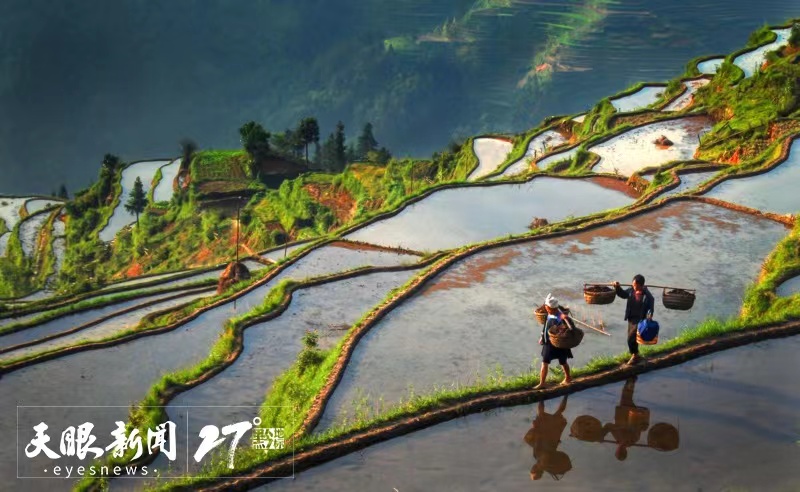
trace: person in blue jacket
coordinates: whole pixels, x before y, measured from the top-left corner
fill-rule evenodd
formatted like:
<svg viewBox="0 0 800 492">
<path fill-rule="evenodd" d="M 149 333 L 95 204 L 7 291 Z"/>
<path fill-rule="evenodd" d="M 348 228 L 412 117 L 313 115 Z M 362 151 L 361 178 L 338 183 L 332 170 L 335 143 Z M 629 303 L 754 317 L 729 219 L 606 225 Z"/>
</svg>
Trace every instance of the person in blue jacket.
<svg viewBox="0 0 800 492">
<path fill-rule="evenodd" d="M 564 371 L 565 377 L 561 384 L 569 384 L 571 381 L 570 369 L 566 359 L 574 357 L 570 349 L 564 349 L 553 346 L 548 335 L 548 331 L 551 326 L 558 325 L 564 323 L 571 323 L 565 314 L 558 309 L 559 303 L 558 299 L 549 294 L 545 300 L 544 304 L 548 315 L 543 326 L 539 342 L 542 346 L 542 350 L 541 354 L 543 359 L 540 375 L 540 382 L 534 389 L 540 389 L 546 387 L 546 380 L 550 364 L 553 359 L 557 359 Z"/>
<path fill-rule="evenodd" d="M 627 338 L 627 342 L 631 357 L 626 364 L 631 365 L 641 361 L 637 339 L 637 327 L 639 322 L 644 319 L 652 319 L 654 308 L 654 298 L 645 285 L 645 278 L 640 274 L 633 276 L 632 287 L 623 290 L 620 286 L 620 283 L 615 281 L 614 284 L 617 296 L 627 300 L 624 320 L 628 322 Z"/>
</svg>

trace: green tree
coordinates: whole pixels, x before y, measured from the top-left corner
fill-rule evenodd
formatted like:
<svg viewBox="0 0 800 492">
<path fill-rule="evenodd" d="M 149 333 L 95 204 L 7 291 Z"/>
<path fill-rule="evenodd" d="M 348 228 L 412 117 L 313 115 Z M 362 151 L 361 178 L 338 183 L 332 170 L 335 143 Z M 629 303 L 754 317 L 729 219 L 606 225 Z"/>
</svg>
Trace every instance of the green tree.
<svg viewBox="0 0 800 492">
<path fill-rule="evenodd" d="M 98 208 L 103 206 L 107 201 L 109 195 L 112 189 L 114 179 L 118 170 L 119 170 L 124 166 L 121 160 L 118 156 L 111 154 L 105 154 L 102 163 L 98 185 L 96 199 L 96 205 Z"/>
<path fill-rule="evenodd" d="M 277 154 L 286 155 L 290 155 L 293 153 L 294 143 L 293 141 L 294 137 L 294 132 L 287 128 L 285 131 L 274 135 L 271 140 L 271 144 Z"/>
<path fill-rule="evenodd" d="M 59 189 L 58 196 L 57 194 L 58 197 L 66 200 L 69 198 L 68 193 L 66 186 L 62 184 Z"/>
<path fill-rule="evenodd" d="M 251 121 L 244 124 L 239 130 L 242 145 L 256 164 L 260 162 L 270 154 L 270 143 L 271 133 L 266 131 L 261 124 Z"/>
<path fill-rule="evenodd" d="M 297 129 L 296 133 L 299 137 L 300 143 L 301 141 L 305 148 L 305 157 L 306 163 L 309 163 L 308 152 L 308 148 L 309 144 L 318 142 L 320 137 L 319 130 L 319 126 L 316 118 L 310 117 L 302 119 Z"/>
<path fill-rule="evenodd" d="M 180 171 L 188 170 L 195 153 L 198 149 L 198 145 L 191 139 L 185 138 L 180 141 L 180 144 L 182 156 L 180 166 Z"/>
<path fill-rule="evenodd" d="M 106 153 L 104 157 L 102 164 L 104 170 L 110 174 L 114 174 L 121 166 L 121 160 L 118 156 L 111 154 Z"/>
<path fill-rule="evenodd" d="M 352 143 L 346 146 L 345 157 L 345 162 L 354 162 L 360 159 L 360 158 L 357 154 L 356 148 Z"/>
<path fill-rule="evenodd" d="M 371 163 L 382 165 L 386 165 L 390 160 L 392 156 L 389 150 L 385 147 L 380 147 L 379 149 L 368 152 L 366 156 L 366 160 Z"/>
<path fill-rule="evenodd" d="M 129 198 L 125 205 L 125 209 L 130 213 L 136 213 L 136 223 L 138 223 L 139 214 L 143 212 L 147 203 L 147 198 L 143 188 L 143 185 L 141 180 L 138 176 L 135 181 L 134 186 L 129 195 Z"/>
<path fill-rule="evenodd" d="M 339 121 L 336 126 L 336 129 L 334 135 L 334 154 L 336 169 L 339 171 L 343 170 L 347 162 L 345 128 L 343 121 Z"/>
<path fill-rule="evenodd" d="M 800 46 L 800 24 L 794 24 L 791 30 L 791 33 L 788 41 L 791 46 L 796 48 L 796 47 Z"/>
<path fill-rule="evenodd" d="M 335 136 L 332 132 L 323 144 L 320 151 L 320 162 L 323 168 L 330 171 L 337 171 L 336 145 Z"/>
<path fill-rule="evenodd" d="M 315 147 L 314 158 L 313 156 L 314 167 L 319 169 L 323 167 L 322 162 L 322 151 L 319 142 L 315 142 L 314 147 Z"/>
<path fill-rule="evenodd" d="M 356 155 L 358 159 L 366 159 L 368 153 L 378 149 L 378 143 L 373 134 L 373 125 L 368 122 L 365 125 L 360 136 L 358 137 L 356 151 Z"/>
</svg>

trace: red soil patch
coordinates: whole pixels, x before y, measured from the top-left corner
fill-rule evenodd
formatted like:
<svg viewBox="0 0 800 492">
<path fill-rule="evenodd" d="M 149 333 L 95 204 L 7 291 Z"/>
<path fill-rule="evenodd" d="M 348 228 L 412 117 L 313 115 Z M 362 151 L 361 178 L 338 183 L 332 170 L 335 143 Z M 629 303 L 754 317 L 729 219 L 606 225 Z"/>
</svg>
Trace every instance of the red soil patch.
<svg viewBox="0 0 800 492">
<path fill-rule="evenodd" d="M 129 278 L 141 276 L 143 273 L 143 269 L 141 265 L 137 262 L 135 262 L 126 270 L 125 275 L 126 278 Z"/>
<path fill-rule="evenodd" d="M 781 51 L 781 55 L 785 57 L 793 55 L 800 53 L 800 46 L 794 47 L 793 48 L 791 45 L 787 45 L 783 47 Z"/>
<path fill-rule="evenodd" d="M 190 262 L 192 264 L 202 264 L 206 262 L 213 257 L 213 251 L 209 248 L 207 246 L 203 246 L 200 251 L 196 254 L 194 256 Z"/>
<path fill-rule="evenodd" d="M 728 162 L 732 164 L 737 164 L 740 162 L 741 150 L 740 148 L 737 148 L 733 154 L 728 160 L 727 162 Z"/>
<path fill-rule="evenodd" d="M 647 187 L 649 183 L 648 183 L 642 178 L 638 178 L 638 182 L 633 175 L 627 182 L 610 177 L 598 176 L 589 178 L 589 181 L 597 184 L 603 187 L 624 193 L 627 196 L 634 198 L 639 198 L 640 194 L 637 187 L 642 186 Z"/>
<path fill-rule="evenodd" d="M 312 199 L 330 209 L 336 218 L 339 224 L 343 224 L 349 222 L 355 214 L 355 202 L 350 193 L 343 189 L 337 189 L 330 185 L 316 184 L 308 184 L 304 186 L 304 190 L 308 192 Z"/>
<path fill-rule="evenodd" d="M 468 288 L 473 285 L 485 281 L 487 273 L 493 270 L 509 265 L 513 259 L 522 253 L 514 249 L 503 249 L 484 256 L 479 256 L 467 259 L 463 265 L 467 269 L 463 268 L 451 270 L 436 281 L 428 284 L 421 292 L 421 295 L 427 295 L 439 290 L 446 290 L 460 288 Z"/>
</svg>

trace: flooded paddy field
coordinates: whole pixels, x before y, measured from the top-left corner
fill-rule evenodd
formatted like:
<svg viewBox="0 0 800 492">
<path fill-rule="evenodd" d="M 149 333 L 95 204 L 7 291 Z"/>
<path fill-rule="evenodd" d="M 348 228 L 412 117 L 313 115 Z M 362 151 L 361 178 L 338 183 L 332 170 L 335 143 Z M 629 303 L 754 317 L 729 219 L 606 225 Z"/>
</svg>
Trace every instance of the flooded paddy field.
<svg viewBox="0 0 800 492">
<path fill-rule="evenodd" d="M 53 408 L 40 408 L 31 412 L 31 419 L 45 420 L 56 429 L 73 425 L 78 414 L 94 423 L 97 434 L 108 435 L 114 428 L 114 421 L 126 421 L 130 406 L 144 397 L 148 389 L 165 374 L 197 363 L 206 358 L 210 347 L 220 334 L 227 319 L 245 313 L 263 302 L 267 294 L 282 280 L 291 278 L 298 280 L 341 272 L 363 266 L 392 266 L 416 263 L 418 256 L 378 251 L 373 248 L 362 248 L 346 243 L 333 243 L 315 250 L 288 267 L 274 278 L 237 299 L 202 313 L 196 318 L 172 331 L 142 338 L 106 348 L 81 352 L 20 369 L 3 375 L 0 381 L 0 389 L 16 396 L 0 403 L 0 436 L 6 444 L 0 447 L 0 474 L 13 477 L 16 452 L 13 438 L 16 428 L 14 405 L 48 405 Z M 29 460 L 30 470 L 35 470 L 48 459 L 41 456 L 42 460 Z M 51 406 L 83 406 L 88 405 L 103 407 L 63 409 Z M 343 289 L 352 299 L 353 292 Z"/>
<path fill-rule="evenodd" d="M 796 193 L 797 185 L 800 181 L 800 144 L 796 139 L 791 145 L 789 155 L 787 159 L 769 172 L 750 177 L 729 179 L 715 186 L 703 196 L 710 197 L 764 211 L 782 214 L 794 214 L 800 211 L 800 196 Z"/>
<path fill-rule="evenodd" d="M 0 364 L 18 359 L 30 357 L 35 354 L 75 345 L 83 342 L 98 341 L 134 328 L 145 315 L 181 305 L 202 298 L 214 295 L 214 291 L 206 289 L 201 293 L 194 292 L 178 296 L 174 292 L 166 295 L 154 296 L 152 299 L 171 298 L 152 304 L 143 299 L 138 302 L 142 304 L 148 304 L 129 312 L 118 315 L 89 327 L 73 333 L 63 333 L 80 325 L 75 320 L 66 322 L 62 319 L 58 319 L 40 326 L 22 331 L 0 338 L 4 352 L 0 354 Z M 48 335 L 63 334 L 62 336 L 31 345 L 11 350 L 9 348 L 16 345 L 34 342 Z M 97 313 L 87 313 L 82 319 L 93 321 L 98 319 Z M 116 306 L 117 310 L 124 309 L 124 306 Z M 132 302 L 130 307 L 139 305 Z"/>
<path fill-rule="evenodd" d="M 161 167 L 161 179 L 153 191 L 153 202 L 167 202 L 172 198 L 174 182 L 180 169 L 180 159 L 176 159 L 170 163 Z"/>
<path fill-rule="evenodd" d="M 663 111 L 680 111 L 692 105 L 694 93 L 700 88 L 706 85 L 710 82 L 710 79 L 704 78 L 699 78 L 701 79 L 688 80 L 683 83 L 686 88 L 686 91 L 674 100 L 664 107 Z"/>
<path fill-rule="evenodd" d="M 499 165 L 503 163 L 513 147 L 512 142 L 496 138 L 476 138 L 473 144 L 473 150 L 478 160 L 478 166 L 472 171 L 468 177 L 468 181 L 474 181 L 479 179 L 496 170 Z"/>
<path fill-rule="evenodd" d="M 136 219 L 134 214 L 128 212 L 125 208 L 125 204 L 137 178 L 141 179 L 145 194 L 149 191 L 153 179 L 158 169 L 170 163 L 170 161 L 144 161 L 129 165 L 122 171 L 121 184 L 120 200 L 106 226 L 100 231 L 99 236 L 102 241 L 110 242 L 121 229 L 135 222 Z"/>
<path fill-rule="evenodd" d="M 195 449 L 200 445 L 199 431 L 206 424 L 216 422 L 235 422 L 254 419 L 266 393 L 279 375 L 295 362 L 303 346 L 302 337 L 306 331 L 316 331 L 319 335 L 319 348 L 327 349 L 334 345 L 361 316 L 385 298 L 391 290 L 400 286 L 418 273 L 417 269 L 397 272 L 375 273 L 294 291 L 289 308 L 275 319 L 248 327 L 244 332 L 243 352 L 234 363 L 208 381 L 181 394 L 171 401 L 167 412 L 182 429 L 188 425 L 190 438 L 189 449 Z M 184 417 L 184 406 L 192 407 L 188 424 Z M 165 457 L 154 464 L 160 467 L 168 464 Z M 182 460 L 177 460 L 181 465 L 179 474 L 183 472 Z"/>
<path fill-rule="evenodd" d="M 585 304 L 582 293 L 584 282 L 630 282 L 634 274 L 642 273 L 650 284 L 698 289 L 698 300 L 690 311 L 666 310 L 661 303 L 661 290 L 651 289 L 656 301 L 655 318 L 661 325 L 660 340 L 668 340 L 711 316 L 725 319 L 738 314 L 746 285 L 754 281 L 764 258 L 789 231 L 783 224 L 705 203 L 682 201 L 618 223 L 567 236 L 490 249 L 459 262 L 425 285 L 422 291 L 391 312 L 361 339 L 325 412 L 320 430 L 351 418 L 358 402 L 366 396 L 371 405 L 381 399 L 387 406 L 415 394 L 428 394 L 434 387 L 449 388 L 468 385 L 497 372 L 498 365 L 507 377 L 539 368 L 540 348 L 537 342 L 541 329 L 531 313 L 550 292 L 573 310 L 577 318 L 596 326 L 603 321 L 611 338 L 589 331 L 569 364 L 579 368 L 595 356 L 616 355 L 625 351 L 624 300 L 603 306 Z"/>
<path fill-rule="evenodd" d="M 702 172 L 683 172 L 678 174 L 680 181 L 679 185 L 675 188 L 659 195 L 659 198 L 664 198 L 686 192 L 694 189 L 718 173 L 718 171 L 704 171 Z"/>
<path fill-rule="evenodd" d="M 697 68 L 700 73 L 710 75 L 716 74 L 717 71 L 724 61 L 723 56 L 718 58 L 712 58 L 701 62 L 697 64 Z"/>
<path fill-rule="evenodd" d="M 796 465 L 800 457 L 800 433 L 796 409 L 800 403 L 793 378 L 775 376 L 800 371 L 796 353 L 800 348 L 800 336 L 760 343 L 719 353 L 633 379 L 534 404 L 498 409 L 457 419 L 384 442 L 297 474 L 295 478 L 276 481 L 259 489 L 271 491 L 304 490 L 529 490 L 576 491 L 593 490 L 752 490 L 787 491 L 800 489 L 800 474 Z"/>
<path fill-rule="evenodd" d="M 537 168 L 546 170 L 551 168 L 554 164 L 568 160 L 571 161 L 577 153 L 579 149 L 578 145 L 573 148 L 555 153 L 535 162 Z"/>
<path fill-rule="evenodd" d="M 63 204 L 63 202 L 58 200 L 40 199 L 29 199 L 25 204 L 25 208 L 29 214 L 33 214 L 42 210 L 46 208 L 58 205 Z"/>
<path fill-rule="evenodd" d="M 664 85 L 658 85 L 656 86 L 646 86 L 631 94 L 615 99 L 611 99 L 611 103 L 618 112 L 623 113 L 645 108 L 656 102 L 661 96 L 666 88 Z"/>
<path fill-rule="evenodd" d="M 308 246 L 308 243 L 303 243 L 299 244 L 289 245 L 283 248 L 277 249 L 261 254 L 260 257 L 271 262 L 276 262 L 282 259 L 290 256 L 296 251 L 300 249 Z"/>
<path fill-rule="evenodd" d="M 782 282 L 776 289 L 776 295 L 783 297 L 787 297 L 800 292 L 800 276 L 794 276 Z"/>
<path fill-rule="evenodd" d="M 791 28 L 773 30 L 777 36 L 776 40 L 758 48 L 738 56 L 732 62 L 744 71 L 746 77 L 751 77 L 759 70 L 766 59 L 766 54 L 770 51 L 775 50 L 787 44 L 789 38 L 791 33 Z"/>
<path fill-rule="evenodd" d="M 386 246 L 407 248 L 419 251 L 432 251 L 457 247 L 513 234 L 525 233 L 534 218 L 546 218 L 551 224 L 569 217 L 578 217 L 627 205 L 633 202 L 632 198 L 621 192 L 588 179 L 577 180 L 546 177 L 537 177 L 525 183 L 457 188 L 438 191 L 420 201 L 408 206 L 396 215 L 376 222 L 347 235 L 346 239 L 361 241 Z M 560 195 L 569 196 L 570 200 L 557 200 L 553 198 Z"/>
<path fill-rule="evenodd" d="M 712 122 L 708 117 L 694 116 L 648 124 L 628 131 L 602 143 L 590 147 L 586 149 L 600 156 L 600 162 L 592 168 L 594 172 L 618 173 L 624 176 L 629 176 L 638 170 L 649 167 L 660 166 L 672 161 L 691 160 L 699 145 L 699 135 L 712 129 Z M 660 146 L 653 142 L 661 136 L 667 137 L 674 144 L 669 146 Z"/>
<path fill-rule="evenodd" d="M 149 295 L 110 305 L 73 314 L 69 314 L 8 334 L 0 335 L 0 348 L 4 349 L 16 345 L 32 341 L 74 328 L 96 320 L 110 316 L 115 316 L 108 321 L 116 319 L 115 313 L 165 298 L 180 295 L 182 292 L 169 292 Z M 127 316 L 121 314 L 118 316 Z"/>
<path fill-rule="evenodd" d="M 30 216 L 22 221 L 19 228 L 19 237 L 24 254 L 29 257 L 33 257 L 36 251 L 36 247 L 39 235 L 44 225 L 47 221 L 49 217 L 49 213 L 40 213 L 36 215 Z"/>
<path fill-rule="evenodd" d="M 544 154 L 556 146 L 561 145 L 567 142 L 563 135 L 556 131 L 552 130 L 547 130 L 536 136 L 529 142 L 526 152 L 521 158 L 508 166 L 502 174 L 492 179 L 500 179 L 518 175 L 527 171 L 530 167 L 531 161 Z"/>
</svg>

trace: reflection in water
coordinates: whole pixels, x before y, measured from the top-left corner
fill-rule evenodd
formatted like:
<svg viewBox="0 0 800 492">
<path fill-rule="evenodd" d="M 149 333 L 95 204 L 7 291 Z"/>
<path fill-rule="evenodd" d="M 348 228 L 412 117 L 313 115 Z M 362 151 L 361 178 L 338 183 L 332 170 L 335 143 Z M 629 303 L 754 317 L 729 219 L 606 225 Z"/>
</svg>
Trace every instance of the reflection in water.
<svg viewBox="0 0 800 492">
<path fill-rule="evenodd" d="M 614 417 L 614 422 L 603 425 L 600 420 L 590 415 L 582 415 L 576 418 L 571 427 L 570 435 L 581 441 L 588 442 L 611 443 L 616 444 L 615 457 L 620 461 L 626 460 L 629 447 L 647 447 L 662 451 L 672 451 L 678 448 L 679 442 L 679 433 L 675 427 L 667 423 L 658 423 L 650 427 L 650 412 L 648 408 L 636 405 L 633 400 L 636 376 L 628 379 L 623 387 L 619 403 L 615 408 Z M 641 438 L 642 433 L 648 429 L 647 444 L 638 444 Z M 607 434 L 612 434 L 610 439 Z"/>
<path fill-rule="evenodd" d="M 469 415 L 385 441 L 298 473 L 295 479 L 271 483 L 259 490 L 276 491 L 340 490 L 459 491 L 493 492 L 502 491 L 572 492 L 629 491 L 800 491 L 800 426 L 796 377 L 775 377 L 776 374 L 794 375 L 800 370 L 800 337 L 794 336 L 746 346 L 707 356 L 666 369 L 640 375 L 636 385 L 620 382 L 584 390 L 571 395 L 565 408 L 557 410 L 560 398 L 544 404 L 547 412 L 565 417 L 571 437 L 565 434 L 553 414 L 535 422 L 534 428 L 552 423 L 555 430 L 531 431 L 531 418 L 537 416 L 537 404 L 503 408 Z M 625 448 L 628 456 L 623 463 L 615 457 L 617 441 L 608 429 L 618 424 L 631 425 L 636 443 Z M 568 455 L 572 468 L 557 482 L 547 472 L 556 465 L 538 450 L 553 450 L 556 438 L 561 441 L 554 450 Z M 543 478 L 532 483 L 529 470 L 544 457 Z M 649 428 L 639 412 L 628 418 L 631 408 L 649 407 Z M 531 455 L 533 444 L 543 437 L 551 440 Z"/>
<path fill-rule="evenodd" d="M 628 449 L 632 447 L 644 447 L 666 452 L 676 450 L 679 445 L 679 430 L 669 423 L 657 423 L 650 427 L 651 412 L 648 408 L 636 405 L 633 399 L 636 380 L 635 376 L 628 379 L 623 387 L 619 402 L 614 411 L 614 421 L 604 424 L 597 418 L 591 415 L 583 415 L 576 417 L 570 428 L 570 437 L 589 443 L 608 443 L 616 445 L 614 455 L 618 461 L 625 461 L 628 456 Z M 559 480 L 573 467 L 570 458 L 565 452 L 557 450 L 568 421 L 563 415 L 567 407 L 567 396 L 565 396 L 554 414 L 545 413 L 545 401 L 539 402 L 537 413 L 532 426 L 524 436 L 524 441 L 533 448 L 533 455 L 536 461 L 530 471 L 530 480 L 540 480 L 546 471 L 555 480 Z M 638 444 L 644 431 L 647 431 L 647 444 Z"/>
<path fill-rule="evenodd" d="M 588 272 L 635 272 L 645 270 L 665 285 L 703 285 L 707 298 L 715 301 L 696 304 L 691 311 L 672 311 L 656 305 L 656 316 L 661 326 L 659 337 L 662 344 L 709 317 L 728 318 L 740 309 L 745 286 L 756 276 L 764 257 L 787 231 L 781 224 L 707 204 L 686 202 L 673 204 L 620 223 L 562 237 L 484 251 L 457 263 L 425 285 L 422 291 L 388 314 L 359 342 L 323 417 L 319 431 L 353 416 L 360 391 L 374 401 L 382 397 L 387 404 L 395 404 L 409 394 L 409 383 L 418 391 L 429 392 L 434 386 L 472 384 L 498 364 L 507 375 L 527 372 L 539 363 L 538 344 L 531 325 L 531 298 L 542 298 L 549 292 L 556 294 L 563 305 L 581 309 L 577 319 L 604 321 L 612 338 L 589 331 L 570 366 L 581 367 L 594 357 L 620 353 L 620 338 L 626 331 L 618 304 L 586 306 L 581 289 Z"/>
<path fill-rule="evenodd" d="M 525 442 L 533 448 L 533 455 L 536 461 L 530 471 L 530 479 L 535 480 L 540 479 L 544 472 L 548 472 L 555 480 L 559 480 L 568 471 L 572 468 L 571 460 L 566 453 L 557 450 L 563 432 L 567 425 L 567 421 L 563 416 L 567 403 L 568 396 L 564 396 L 556 412 L 552 414 L 546 413 L 544 401 L 539 402 L 536 419 L 534 419 L 532 428 L 527 432 L 524 438 Z"/>
</svg>

